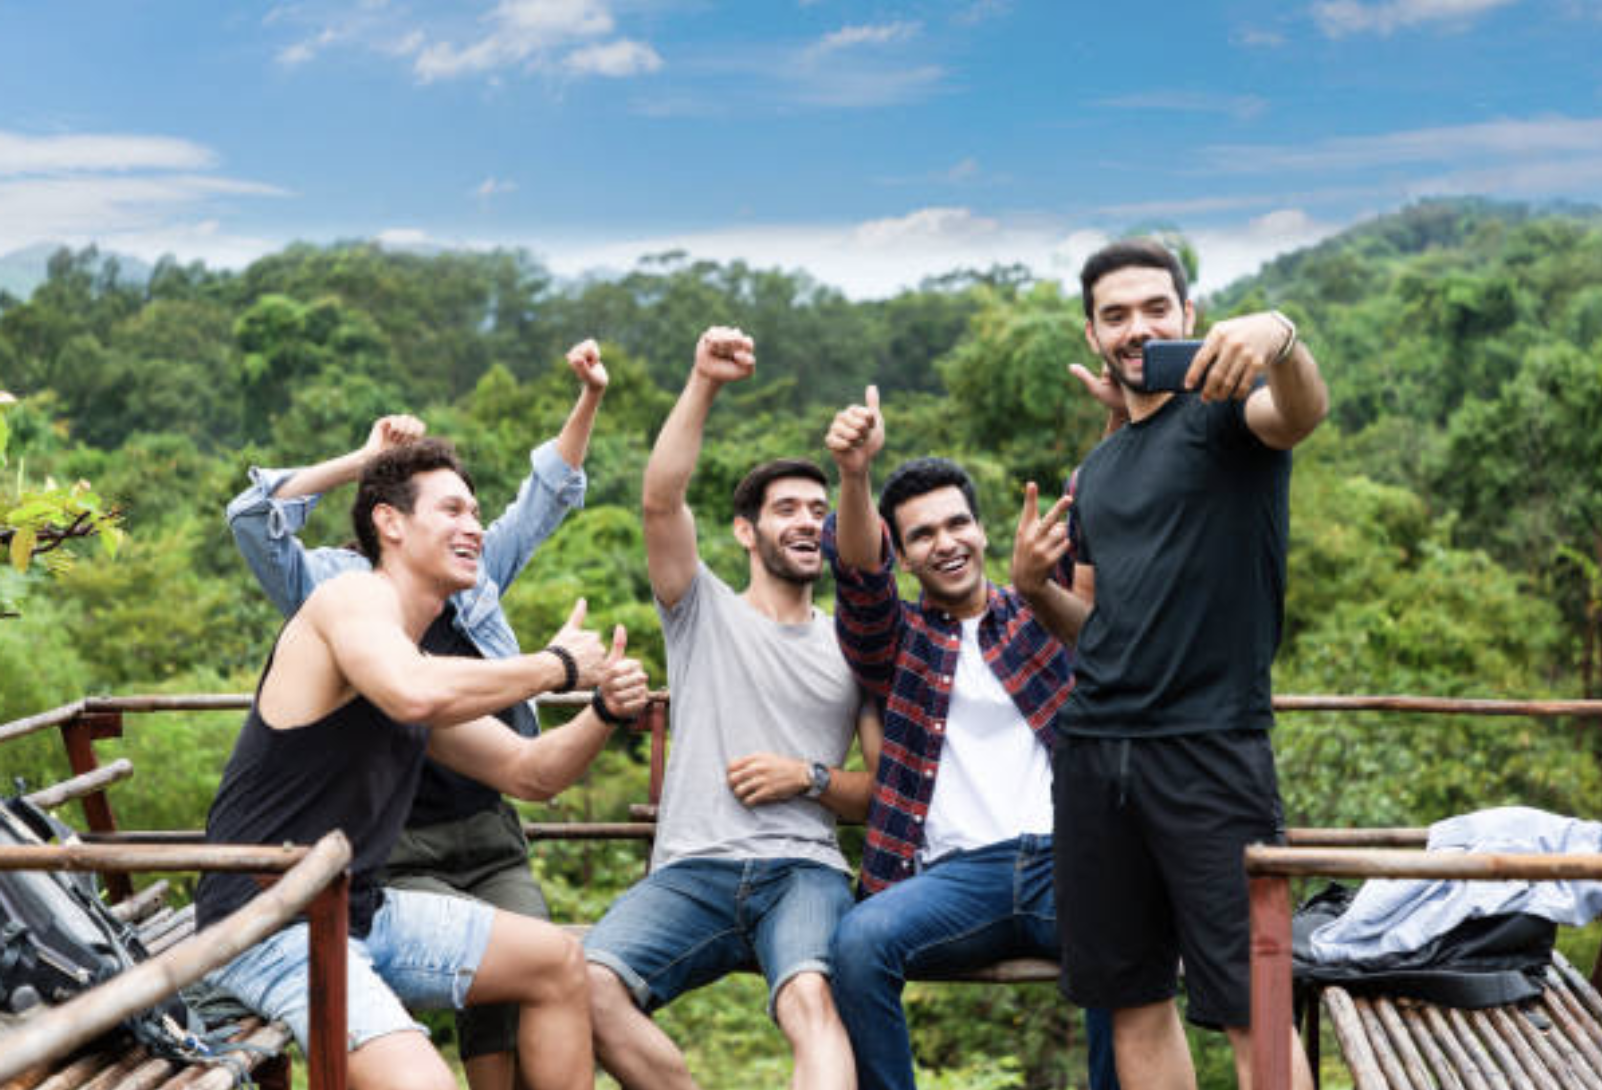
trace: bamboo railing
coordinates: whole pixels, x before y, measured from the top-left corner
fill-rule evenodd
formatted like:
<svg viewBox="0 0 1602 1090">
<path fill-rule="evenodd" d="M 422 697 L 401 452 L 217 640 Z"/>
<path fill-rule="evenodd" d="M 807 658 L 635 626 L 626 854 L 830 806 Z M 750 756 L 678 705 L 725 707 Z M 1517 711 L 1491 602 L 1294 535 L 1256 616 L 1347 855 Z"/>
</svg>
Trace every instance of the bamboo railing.
<svg viewBox="0 0 1602 1090">
<path fill-rule="evenodd" d="M 82 844 L 0 847 L 0 869 L 87 870 L 124 873 L 151 870 L 206 870 L 281 875 L 271 887 L 229 917 L 62 1004 L 26 1018 L 15 1028 L 0 1030 L 0 1082 L 21 1078 L 34 1069 L 63 1057 L 223 965 L 305 912 L 309 919 L 311 955 L 309 1082 L 312 1090 L 345 1090 L 346 1003 L 345 998 L 349 844 L 337 830 L 308 848 L 222 845 L 186 846 L 107 846 Z"/>
</svg>

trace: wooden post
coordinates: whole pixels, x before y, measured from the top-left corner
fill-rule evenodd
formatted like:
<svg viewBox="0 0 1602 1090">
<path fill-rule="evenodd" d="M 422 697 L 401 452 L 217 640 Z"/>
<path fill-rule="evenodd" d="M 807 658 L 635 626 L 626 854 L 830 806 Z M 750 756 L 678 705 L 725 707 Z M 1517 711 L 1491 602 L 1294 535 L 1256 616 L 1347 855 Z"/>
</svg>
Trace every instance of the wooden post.
<svg viewBox="0 0 1602 1090">
<path fill-rule="evenodd" d="M 1291 917 L 1288 879 L 1279 875 L 1249 878 L 1251 975 L 1251 1047 L 1252 1085 L 1255 1090 L 1289 1090 L 1292 1081 L 1292 1020 Z"/>
<path fill-rule="evenodd" d="M 653 699 L 648 705 L 645 715 L 651 737 L 649 790 L 648 795 L 649 802 L 654 808 L 660 804 L 665 770 L 666 748 L 666 725 L 667 713 L 665 701 Z"/>
<path fill-rule="evenodd" d="M 81 712 L 61 724 L 60 728 L 72 771 L 78 777 L 94 772 L 99 768 L 93 741 L 104 738 L 118 738 L 122 736 L 122 714 L 117 711 L 105 712 Z M 114 833 L 118 828 L 104 788 L 84 796 L 81 800 L 89 829 L 96 833 Z M 133 895 L 130 876 L 121 872 L 103 873 L 101 877 L 105 883 L 112 902 L 120 902 Z"/>
<path fill-rule="evenodd" d="M 309 1007 L 308 1080 L 310 1090 L 347 1090 L 347 964 L 349 921 L 349 875 L 347 871 L 338 877 L 308 905 L 310 964 L 309 969 L 310 1003 Z"/>
</svg>

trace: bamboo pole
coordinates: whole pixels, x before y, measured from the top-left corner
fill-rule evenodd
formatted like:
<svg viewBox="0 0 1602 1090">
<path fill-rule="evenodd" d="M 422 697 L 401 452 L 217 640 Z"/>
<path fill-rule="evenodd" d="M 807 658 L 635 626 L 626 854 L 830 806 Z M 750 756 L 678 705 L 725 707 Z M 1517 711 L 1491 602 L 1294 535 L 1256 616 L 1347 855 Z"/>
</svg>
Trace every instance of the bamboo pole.
<svg viewBox="0 0 1602 1090">
<path fill-rule="evenodd" d="M 53 809 L 68 802 L 102 790 L 112 784 L 128 778 L 133 774 L 133 764 L 128 758 L 120 758 L 110 764 L 97 768 L 93 771 L 73 777 L 24 796 L 25 801 L 45 810 Z"/>
<path fill-rule="evenodd" d="M 270 846 L 209 844 L 193 846 L 165 845 L 107 845 L 77 843 L 65 845 L 0 846 L 0 869 L 125 872 L 196 870 L 255 873 L 277 873 L 286 871 L 309 853 L 310 849 L 296 845 Z"/>
<path fill-rule="evenodd" d="M 1436 852 L 1372 849 L 1301 848 L 1252 845 L 1245 850 L 1245 865 L 1248 875 L 1414 878 L 1432 878 L 1462 880 L 1505 880 L 1602 879 L 1602 853 L 1569 853 L 1565 854 Z"/>
<path fill-rule="evenodd" d="M 294 918 L 349 865 L 352 850 L 342 834 L 336 832 L 324 837 L 273 885 L 227 919 L 167 951 L 124 972 L 108 982 L 25 1021 L 21 1026 L 0 1035 L 0 1080 L 12 1078 L 38 1064 L 66 1054 L 229 961 Z M 255 870 L 280 870 L 281 866 L 257 866 Z"/>
</svg>

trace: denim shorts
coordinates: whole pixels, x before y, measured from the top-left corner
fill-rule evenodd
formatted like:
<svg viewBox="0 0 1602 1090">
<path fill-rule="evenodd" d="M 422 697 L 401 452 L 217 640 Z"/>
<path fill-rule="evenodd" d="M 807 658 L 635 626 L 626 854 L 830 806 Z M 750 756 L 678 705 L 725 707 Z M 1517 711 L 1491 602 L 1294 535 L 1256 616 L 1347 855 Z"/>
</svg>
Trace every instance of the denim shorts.
<svg viewBox="0 0 1602 1090">
<path fill-rule="evenodd" d="M 379 1036 L 407 1030 L 427 1031 L 407 1013 L 407 1006 L 419 1009 L 461 1008 L 488 943 L 495 910 L 482 902 L 462 897 L 388 889 L 365 938 L 348 940 L 348 978 L 347 1047 L 352 1050 Z M 297 922 L 254 946 L 206 977 L 206 983 L 237 998 L 240 1003 L 266 1018 L 286 1022 L 303 1050 L 308 1046 L 309 992 L 308 925 Z"/>
<path fill-rule="evenodd" d="M 831 976 L 830 945 L 837 922 L 853 905 L 847 875 L 823 864 L 797 859 L 727 860 L 690 858 L 660 869 L 626 891 L 589 933 L 584 942 L 586 959 L 615 971 L 642 1010 L 653 1011 L 680 995 L 740 969 L 760 969 L 768 983 L 768 1012 L 771 1017 L 779 990 L 796 974 L 810 970 Z"/>
</svg>

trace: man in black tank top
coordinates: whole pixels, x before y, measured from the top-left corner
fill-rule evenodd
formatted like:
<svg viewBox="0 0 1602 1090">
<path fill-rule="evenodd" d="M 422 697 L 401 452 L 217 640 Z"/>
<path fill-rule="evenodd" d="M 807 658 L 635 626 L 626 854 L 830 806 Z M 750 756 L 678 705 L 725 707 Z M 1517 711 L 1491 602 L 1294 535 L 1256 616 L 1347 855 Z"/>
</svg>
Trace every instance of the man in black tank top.
<svg viewBox="0 0 1602 1090">
<path fill-rule="evenodd" d="M 1328 394 L 1315 361 L 1277 310 L 1220 321 L 1199 348 L 1178 392 L 1148 389 L 1142 351 L 1147 341 L 1190 338 L 1195 324 L 1182 266 L 1154 240 L 1114 242 L 1087 260 L 1081 276 L 1087 340 L 1104 364 L 1099 378 L 1076 364 L 1074 374 L 1112 412 L 1108 434 L 1074 475 L 1071 526 L 1064 532 L 1065 499 L 1043 520 L 1025 509 L 1012 574 L 1039 618 L 1077 646 L 1076 686 L 1057 718 L 1054 769 L 1056 879 L 1066 995 L 1081 1006 L 1113 1008 L 1118 1079 L 1125 1090 L 1196 1085 L 1174 997 L 1182 957 L 1190 1021 L 1228 1033 L 1242 1086 L 1250 1084 L 1248 890 L 1241 856 L 1245 844 L 1281 838 L 1283 821 L 1268 730 L 1272 723 L 1270 666 L 1278 644 L 1283 607 L 1291 448 L 1312 432 L 1327 412 Z M 1071 550 L 1076 564 L 1072 592 L 1039 576 Z M 1311 1073 L 1303 1063 L 1294 1085 L 1311 1088 Z"/>
<path fill-rule="evenodd" d="M 502 596 L 569 512 L 582 506 L 587 484 L 583 467 L 593 426 L 610 379 L 594 340 L 586 340 L 570 349 L 566 359 L 581 389 L 558 435 L 529 451 L 530 469 L 513 500 L 486 530 L 476 586 L 454 594 L 421 640 L 427 654 L 501 658 L 521 653 L 503 609 Z M 473 896 L 510 911 L 549 920 L 549 909 L 529 865 L 529 847 L 518 812 L 494 789 L 425 758 L 405 824 L 379 876 L 384 886 Z M 353 547 L 306 547 L 297 536 L 318 502 L 339 485 L 356 482 L 365 464 L 379 452 L 420 439 L 427 428 L 413 416 L 380 417 L 359 449 L 307 466 L 290 469 L 251 468 L 251 484 L 227 506 L 227 518 L 238 548 L 267 596 L 288 618 L 319 584 L 345 571 L 370 569 L 370 562 Z M 515 1004 L 472 1007 L 456 1012 L 457 1047 L 471 1090 L 510 1090 L 519 1014 Z M 526 738 L 541 732 L 533 704 L 521 701 L 496 712 L 496 717 Z M 584 711 L 575 723 L 586 737 L 595 737 L 596 712 Z"/>
<path fill-rule="evenodd" d="M 639 714 L 649 694 L 640 664 L 624 657 L 625 633 L 615 628 L 609 648 L 584 627 L 583 600 L 545 651 L 491 660 L 423 654 L 418 645 L 451 595 L 476 582 L 484 536 L 469 478 L 449 444 L 427 439 L 379 455 L 364 470 L 353 512 L 358 541 L 374 568 L 342 574 L 317 587 L 280 634 L 208 818 L 208 841 L 306 841 L 341 827 L 354 846 L 349 1000 L 350 1085 L 358 1090 L 393 1087 L 451 1088 L 455 1078 L 404 1007 L 518 1004 L 518 1062 L 524 1083 L 535 1090 L 590 1088 L 593 1071 L 586 976 L 577 943 L 547 922 L 497 910 L 477 900 L 426 892 L 385 890 L 374 881 L 409 809 L 424 754 L 500 792 L 530 797 L 572 781 L 604 743 L 612 721 Z M 211 982 L 265 1017 L 286 1020 L 305 1046 L 307 997 L 306 926 L 299 922 L 244 954 L 211 976 Z M 521 738 L 492 715 L 537 693 L 596 685 L 596 726 L 570 727 L 537 739 Z M 254 889 L 215 875 L 196 892 L 201 924 L 213 923 L 255 894 Z"/>
</svg>

